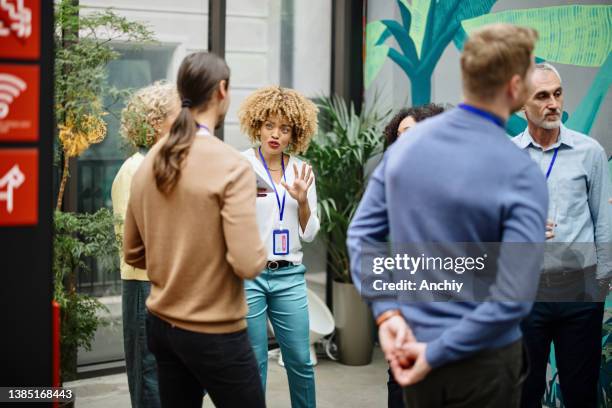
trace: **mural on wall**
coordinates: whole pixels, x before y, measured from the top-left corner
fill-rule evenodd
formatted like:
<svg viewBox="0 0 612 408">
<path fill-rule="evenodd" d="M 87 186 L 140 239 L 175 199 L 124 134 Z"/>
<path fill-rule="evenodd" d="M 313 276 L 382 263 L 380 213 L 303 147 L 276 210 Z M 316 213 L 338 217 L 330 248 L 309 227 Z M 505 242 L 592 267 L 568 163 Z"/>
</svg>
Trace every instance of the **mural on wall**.
<svg viewBox="0 0 612 408">
<path fill-rule="evenodd" d="M 582 133 L 589 134 L 604 99 L 612 82 L 612 5 L 574 5 L 517 10 L 489 13 L 496 0 L 449 0 L 445 1 L 429 0 L 413 0 L 411 5 L 405 0 L 396 0 L 403 22 L 392 20 L 379 20 L 368 23 L 366 30 L 366 57 L 364 71 L 365 88 L 370 87 L 388 57 L 401 68 L 411 82 L 412 105 L 422 105 L 431 101 L 431 80 L 433 72 L 443 52 L 452 41 L 460 51 L 470 32 L 486 24 L 497 22 L 505 22 L 532 27 L 538 30 L 540 37 L 535 51 L 538 61 L 547 61 L 585 67 L 600 67 L 598 74 L 576 110 L 570 114 L 564 111 L 563 120 L 566 126 Z M 523 131 L 527 122 L 518 115 L 513 115 L 508 123 L 507 132 L 513 136 Z M 387 44 L 390 37 L 396 40 L 399 50 Z"/>
<path fill-rule="evenodd" d="M 572 5 L 514 10 L 490 13 L 491 9 L 497 0 L 414 0 L 410 3 L 406 0 L 395 0 L 401 14 L 401 21 L 388 19 L 369 22 L 366 27 L 366 56 L 364 68 L 364 84 L 367 89 L 377 76 L 386 60 L 390 59 L 402 69 L 411 85 L 412 105 L 416 106 L 431 102 L 431 81 L 434 70 L 444 51 L 452 41 L 460 51 L 470 32 L 486 24 L 502 22 L 532 27 L 539 31 L 539 39 L 535 52 L 537 60 L 599 69 L 595 78 L 574 112 L 564 112 L 562 119 L 566 126 L 582 133 L 589 134 L 612 83 L 612 5 Z M 599 391 L 600 407 L 612 407 L 612 298 L 608 297 L 602 340 L 602 360 Z M 563 406 L 553 348 L 550 359 L 550 375 L 543 403 L 548 407 Z M 526 119 L 513 114 L 507 125 L 507 131 L 512 137 L 526 129 Z M 400 49 L 389 44 L 392 37 Z M 612 174 L 612 160 L 609 167 Z"/>
</svg>

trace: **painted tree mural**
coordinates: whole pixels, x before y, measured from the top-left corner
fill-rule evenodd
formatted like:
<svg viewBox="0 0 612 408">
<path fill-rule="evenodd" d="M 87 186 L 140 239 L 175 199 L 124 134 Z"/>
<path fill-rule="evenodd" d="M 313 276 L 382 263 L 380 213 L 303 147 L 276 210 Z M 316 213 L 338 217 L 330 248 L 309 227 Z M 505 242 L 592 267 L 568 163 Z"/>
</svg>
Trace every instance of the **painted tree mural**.
<svg viewBox="0 0 612 408">
<path fill-rule="evenodd" d="M 461 21 L 488 13 L 496 0 L 471 1 L 465 0 L 447 0 L 443 1 L 429 0 L 413 0 L 411 5 L 405 0 L 397 0 L 397 4 L 400 10 L 402 18 L 402 23 L 392 20 L 382 20 L 374 22 L 368 24 L 366 34 L 367 57 L 366 55 L 365 86 L 368 87 L 380 70 L 387 56 L 403 69 L 410 81 L 412 89 L 412 105 L 420 105 L 430 102 L 431 96 L 431 78 L 436 65 L 445 49 L 461 30 Z M 401 51 L 385 45 L 386 40 L 393 35 Z"/>
<path fill-rule="evenodd" d="M 366 28 L 366 60 L 364 80 L 366 88 L 370 86 L 387 58 L 396 63 L 410 79 L 413 105 L 420 105 L 431 101 L 431 76 L 444 50 L 452 42 L 461 50 L 469 32 L 489 23 L 504 22 L 532 27 L 538 30 L 540 37 L 535 52 L 539 60 L 586 67 L 600 67 L 597 76 L 575 112 L 563 114 L 566 126 L 586 134 L 590 131 L 612 82 L 612 5 L 574 5 L 517 10 L 489 13 L 496 0 L 414 0 L 411 5 L 405 0 L 397 0 L 403 21 L 382 20 L 369 23 Z M 526 128 L 526 121 L 514 114 L 508 124 L 508 134 L 516 135 Z M 400 50 L 386 44 L 392 36 L 399 46 Z"/>
</svg>

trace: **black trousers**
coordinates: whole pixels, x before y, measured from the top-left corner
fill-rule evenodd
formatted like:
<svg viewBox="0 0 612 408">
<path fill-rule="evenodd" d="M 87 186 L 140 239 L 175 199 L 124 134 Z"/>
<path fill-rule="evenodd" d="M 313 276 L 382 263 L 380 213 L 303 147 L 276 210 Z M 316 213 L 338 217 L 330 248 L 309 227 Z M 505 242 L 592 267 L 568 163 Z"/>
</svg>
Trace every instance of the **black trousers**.
<svg viewBox="0 0 612 408">
<path fill-rule="evenodd" d="M 522 401 L 522 408 L 542 407 L 541 401 L 546 387 L 546 372 L 551 342 L 555 345 L 555 355 L 564 406 L 568 408 L 597 408 L 597 391 L 601 360 L 602 324 L 605 303 L 599 302 L 539 302 L 534 304 L 532 311 L 521 325 L 531 364 L 531 371 L 524 385 Z"/>
<path fill-rule="evenodd" d="M 147 335 L 149 349 L 154 354 L 157 362 L 160 394 L 162 408 L 188 408 L 193 407 L 201 408 L 203 400 L 203 390 L 206 389 L 216 407 L 221 408 L 249 407 L 258 408 L 265 407 L 265 399 L 255 358 L 245 329 L 241 331 L 227 334 L 203 334 L 178 328 L 149 313 L 147 319 Z"/>
<path fill-rule="evenodd" d="M 519 340 L 505 347 L 483 351 L 470 358 L 452 363 L 433 370 L 420 382 L 414 385 L 404 388 L 405 406 L 409 408 L 439 408 L 446 407 L 451 408 L 515 408 L 519 406 L 522 383 L 528 371 L 528 365 L 521 341 Z"/>
</svg>

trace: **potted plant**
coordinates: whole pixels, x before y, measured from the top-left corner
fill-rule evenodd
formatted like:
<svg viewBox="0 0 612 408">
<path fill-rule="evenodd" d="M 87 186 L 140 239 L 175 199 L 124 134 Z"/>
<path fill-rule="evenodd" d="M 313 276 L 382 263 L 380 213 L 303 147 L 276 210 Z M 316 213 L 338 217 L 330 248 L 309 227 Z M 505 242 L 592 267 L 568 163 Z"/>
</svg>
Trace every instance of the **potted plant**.
<svg viewBox="0 0 612 408">
<path fill-rule="evenodd" d="M 54 279 L 54 299 L 60 306 L 60 362 L 62 382 L 76 379 L 77 352 L 79 348 L 90 349 L 97 328 L 106 322 L 101 316 L 101 312 L 108 311 L 96 298 L 77 292 L 75 285 L 77 270 L 89 270 L 87 259 L 95 258 L 98 265 L 104 269 L 118 268 L 117 253 L 119 246 L 113 227 L 115 221 L 112 212 L 107 209 L 102 209 L 93 214 L 81 214 L 56 211 L 54 216 L 53 267 Z"/>
<path fill-rule="evenodd" d="M 320 120 L 319 131 L 314 138 L 305 156 L 314 169 L 317 176 L 317 192 L 321 217 L 321 230 L 323 238 L 327 245 L 328 257 L 328 267 L 333 276 L 333 307 L 341 362 L 350 365 L 363 365 L 371 363 L 374 337 L 373 323 L 371 313 L 352 283 L 349 266 L 349 259 L 346 245 L 347 229 L 364 192 L 367 181 L 365 176 L 366 166 L 374 157 L 382 152 L 383 146 L 382 129 L 390 112 L 378 113 L 376 103 L 358 114 L 351 103 L 350 107 L 339 97 L 319 99 Z"/>
<path fill-rule="evenodd" d="M 132 22 L 108 10 L 81 15 L 78 0 L 61 0 L 55 6 L 55 115 L 57 124 L 55 166 L 62 170 L 54 217 L 54 251 L 53 255 L 54 299 L 60 306 L 60 365 L 62 383 L 76 378 L 77 351 L 81 347 L 89 350 L 99 324 L 105 324 L 100 314 L 106 309 L 97 299 L 78 292 L 76 286 L 78 270 L 88 270 L 89 260 L 94 260 L 99 267 L 118 269 L 118 242 L 113 228 L 114 216 L 108 209 L 102 209 L 92 214 L 82 214 L 62 212 L 64 191 L 69 175 L 69 160 L 82 154 L 92 144 L 101 142 L 106 136 L 106 124 L 102 118 L 109 112 L 103 101 L 117 102 L 129 94 L 129 90 L 120 90 L 108 85 L 107 64 L 121 55 L 112 46 L 113 41 L 132 42 L 141 44 L 153 41 L 151 31 L 141 23 Z"/>
</svg>

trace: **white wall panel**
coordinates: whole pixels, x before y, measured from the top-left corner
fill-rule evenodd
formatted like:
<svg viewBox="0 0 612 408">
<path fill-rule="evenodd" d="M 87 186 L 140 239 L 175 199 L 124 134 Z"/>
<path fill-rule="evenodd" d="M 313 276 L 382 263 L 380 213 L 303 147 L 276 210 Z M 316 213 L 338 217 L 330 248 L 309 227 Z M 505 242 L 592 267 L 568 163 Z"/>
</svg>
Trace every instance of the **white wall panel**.
<svg viewBox="0 0 612 408">
<path fill-rule="evenodd" d="M 232 86 L 240 88 L 257 88 L 267 85 L 268 80 L 267 65 L 268 60 L 266 54 L 264 52 L 251 54 L 241 53 L 226 53 L 226 60 L 231 69 L 231 78 Z"/>
</svg>

